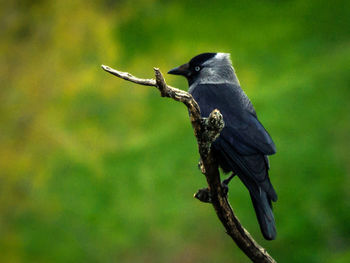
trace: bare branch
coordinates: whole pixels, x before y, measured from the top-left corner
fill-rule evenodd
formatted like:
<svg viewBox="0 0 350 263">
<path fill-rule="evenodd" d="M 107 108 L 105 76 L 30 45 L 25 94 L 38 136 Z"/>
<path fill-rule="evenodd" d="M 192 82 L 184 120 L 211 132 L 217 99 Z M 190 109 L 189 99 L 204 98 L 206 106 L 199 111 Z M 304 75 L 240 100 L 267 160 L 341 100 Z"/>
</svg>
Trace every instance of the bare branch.
<svg viewBox="0 0 350 263">
<path fill-rule="evenodd" d="M 254 262 L 259 262 L 269 263 L 276 262 L 268 253 L 265 249 L 258 244 L 244 228 L 240 223 L 238 219 L 234 214 L 232 209 L 227 199 L 227 191 L 220 181 L 220 175 L 216 161 L 210 150 L 212 143 L 219 135 L 224 125 L 223 118 L 221 114 L 218 110 L 214 110 L 208 118 L 201 118 L 199 106 L 192 96 L 192 95 L 185 91 L 177 89 L 167 85 L 162 74 L 158 68 L 154 68 L 156 80 L 152 79 L 141 79 L 134 76 L 129 73 L 118 71 L 107 66 L 101 65 L 104 70 L 118 77 L 141 85 L 152 86 L 156 87 L 160 92 L 162 97 L 168 97 L 181 102 L 186 105 L 190 114 L 190 118 L 197 141 L 199 152 L 201 159 L 200 167 L 207 179 L 208 187 L 198 190 L 196 197 L 202 201 L 212 203 L 217 215 L 224 226 L 227 232 L 243 252 Z"/>
<path fill-rule="evenodd" d="M 129 73 L 125 72 L 123 72 L 110 68 L 109 66 L 101 65 L 101 66 L 105 71 L 125 80 L 131 81 L 131 82 L 142 85 L 151 86 L 157 87 L 156 81 L 153 79 L 142 79 L 135 77 Z"/>
</svg>

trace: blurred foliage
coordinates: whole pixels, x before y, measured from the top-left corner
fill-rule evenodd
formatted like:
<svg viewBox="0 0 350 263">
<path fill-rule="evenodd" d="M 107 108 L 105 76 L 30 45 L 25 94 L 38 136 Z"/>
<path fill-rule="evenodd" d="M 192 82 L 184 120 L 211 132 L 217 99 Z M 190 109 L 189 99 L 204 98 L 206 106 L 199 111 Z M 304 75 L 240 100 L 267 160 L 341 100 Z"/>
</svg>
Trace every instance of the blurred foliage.
<svg viewBox="0 0 350 263">
<path fill-rule="evenodd" d="M 183 105 L 160 97 L 156 90 L 127 83 L 103 72 L 99 65 L 106 64 L 142 77 L 152 77 L 154 65 L 165 71 L 204 51 L 230 52 L 243 88 L 253 101 L 260 118 L 276 142 L 278 153 L 271 157 L 271 177 L 280 197 L 275 207 L 278 239 L 269 243 L 262 239 L 247 192 L 237 178 L 231 183 L 230 200 L 241 221 L 253 235 L 280 262 L 350 262 L 350 195 L 348 189 L 350 182 L 350 1 L 344 1 L 192 1 L 157 1 L 153 0 L 121 1 L 43 1 L 1 1 L 0 13 L 1 29 L 0 37 L 0 262 L 248 262 L 246 258 L 224 232 L 212 208 L 193 199 L 192 194 L 206 183 L 197 168 L 198 153 L 186 110 Z M 185 80 L 169 76 L 167 81 L 177 87 L 186 88 Z"/>
</svg>

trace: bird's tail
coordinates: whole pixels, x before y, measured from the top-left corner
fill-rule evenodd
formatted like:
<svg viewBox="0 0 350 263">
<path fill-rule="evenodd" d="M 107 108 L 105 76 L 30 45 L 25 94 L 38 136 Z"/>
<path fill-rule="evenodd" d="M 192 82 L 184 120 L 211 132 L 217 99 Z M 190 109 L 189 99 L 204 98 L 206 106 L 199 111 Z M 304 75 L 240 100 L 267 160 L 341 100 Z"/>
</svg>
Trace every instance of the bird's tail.
<svg viewBox="0 0 350 263">
<path fill-rule="evenodd" d="M 260 189 L 259 193 L 254 193 L 250 192 L 250 194 L 256 214 L 260 227 L 262 233 L 265 239 L 270 240 L 274 240 L 276 237 L 276 232 L 274 216 L 272 210 L 272 206 L 270 198 L 268 197 L 266 192 Z"/>
</svg>

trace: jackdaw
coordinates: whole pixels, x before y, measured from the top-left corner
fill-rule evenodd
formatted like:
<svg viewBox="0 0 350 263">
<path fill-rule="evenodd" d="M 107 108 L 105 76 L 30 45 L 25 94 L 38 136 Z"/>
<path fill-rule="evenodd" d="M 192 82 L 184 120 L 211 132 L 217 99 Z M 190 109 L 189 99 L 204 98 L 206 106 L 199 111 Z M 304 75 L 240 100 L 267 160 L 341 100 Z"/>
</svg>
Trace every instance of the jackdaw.
<svg viewBox="0 0 350 263">
<path fill-rule="evenodd" d="M 275 239 L 276 235 L 275 223 L 271 201 L 277 201 L 277 195 L 270 181 L 268 172 L 269 168 L 269 164 L 268 155 L 273 155 L 276 151 L 274 143 L 269 134 L 257 118 L 256 112 L 250 100 L 241 88 L 230 59 L 230 55 L 226 53 L 203 53 L 191 59 L 189 63 L 184 64 L 169 71 L 168 74 L 181 75 L 187 78 L 190 92 L 199 105 L 202 117 L 208 117 L 211 112 L 215 109 L 219 110 L 223 116 L 225 126 L 220 135 L 212 144 L 212 151 L 219 165 L 225 173 L 232 172 L 236 174 L 247 188 L 250 194 L 251 198 L 262 233 L 265 239 L 270 240 Z"/>
</svg>

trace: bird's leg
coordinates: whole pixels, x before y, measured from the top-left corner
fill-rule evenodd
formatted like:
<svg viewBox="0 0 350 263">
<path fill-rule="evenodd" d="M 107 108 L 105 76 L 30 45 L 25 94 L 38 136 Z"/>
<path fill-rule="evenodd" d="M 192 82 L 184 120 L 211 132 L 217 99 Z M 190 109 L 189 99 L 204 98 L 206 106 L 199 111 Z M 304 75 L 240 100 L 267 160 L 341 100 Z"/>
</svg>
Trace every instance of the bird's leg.
<svg viewBox="0 0 350 263">
<path fill-rule="evenodd" d="M 222 181 L 222 184 L 226 185 L 227 187 L 228 185 L 232 179 L 233 179 L 236 174 L 233 172 L 232 173 L 229 177 Z"/>
<path fill-rule="evenodd" d="M 229 183 L 235 175 L 234 171 L 229 177 L 222 181 L 222 184 L 221 184 L 224 191 L 224 194 L 227 196 L 229 190 L 228 185 Z"/>
<path fill-rule="evenodd" d="M 199 189 L 194 195 L 194 199 L 195 198 L 203 202 L 210 203 L 211 203 L 211 196 L 210 192 L 208 188 L 201 188 L 203 189 Z M 232 173 L 227 179 L 223 180 L 221 184 L 223 188 L 224 195 L 227 196 L 229 188 L 228 187 L 229 182 L 230 182 L 235 175 L 235 173 Z"/>
</svg>

